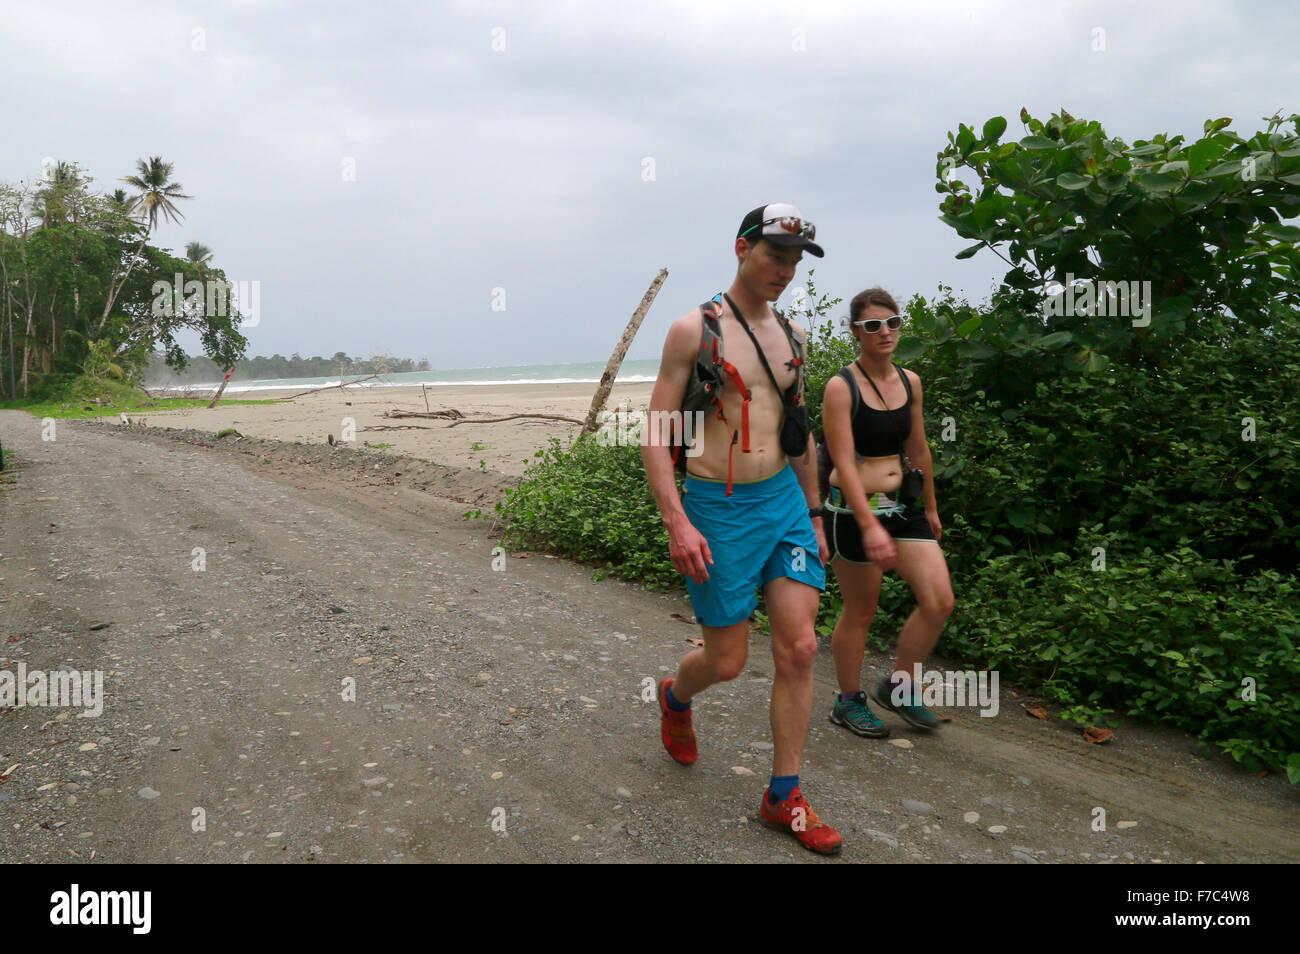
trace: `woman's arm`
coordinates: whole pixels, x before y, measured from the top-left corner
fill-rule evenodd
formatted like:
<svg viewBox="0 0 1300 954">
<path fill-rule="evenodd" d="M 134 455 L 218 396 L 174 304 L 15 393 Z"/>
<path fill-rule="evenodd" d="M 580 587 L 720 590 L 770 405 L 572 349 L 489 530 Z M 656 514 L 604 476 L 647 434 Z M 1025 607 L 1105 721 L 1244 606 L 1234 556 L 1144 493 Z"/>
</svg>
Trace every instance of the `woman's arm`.
<svg viewBox="0 0 1300 954">
<path fill-rule="evenodd" d="M 913 393 L 912 417 L 911 432 L 904 446 L 905 452 L 913 467 L 920 467 L 926 474 L 923 492 L 926 513 L 937 540 L 941 534 L 941 524 L 938 516 L 932 453 L 925 435 L 923 405 L 923 387 L 919 376 L 909 371 L 905 371 L 910 377 Z"/>
</svg>

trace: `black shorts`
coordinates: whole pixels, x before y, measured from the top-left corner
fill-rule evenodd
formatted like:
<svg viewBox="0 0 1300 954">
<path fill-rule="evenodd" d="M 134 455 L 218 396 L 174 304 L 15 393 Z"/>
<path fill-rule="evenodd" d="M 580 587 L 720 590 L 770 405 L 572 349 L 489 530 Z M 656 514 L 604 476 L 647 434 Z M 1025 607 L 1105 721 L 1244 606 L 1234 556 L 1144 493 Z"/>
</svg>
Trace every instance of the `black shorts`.
<svg viewBox="0 0 1300 954">
<path fill-rule="evenodd" d="M 825 515 L 824 521 L 831 558 L 839 557 L 853 564 L 870 564 L 864 548 L 860 527 L 852 510 L 845 505 L 839 488 L 832 486 L 829 499 L 824 503 Z M 901 541 L 936 541 L 923 506 L 919 504 L 902 505 L 883 493 L 867 494 L 868 502 L 880 523 L 893 539 Z"/>
</svg>

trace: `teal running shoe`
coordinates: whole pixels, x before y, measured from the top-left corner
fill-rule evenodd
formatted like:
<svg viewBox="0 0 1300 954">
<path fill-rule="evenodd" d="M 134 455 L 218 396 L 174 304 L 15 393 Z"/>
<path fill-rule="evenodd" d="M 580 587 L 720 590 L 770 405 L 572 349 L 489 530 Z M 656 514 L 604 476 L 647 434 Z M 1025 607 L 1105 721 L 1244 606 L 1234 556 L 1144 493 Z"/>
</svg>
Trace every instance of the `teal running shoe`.
<svg viewBox="0 0 1300 954">
<path fill-rule="evenodd" d="M 894 712 L 915 728 L 931 730 L 940 724 L 940 718 L 919 703 L 919 694 L 912 699 L 915 704 L 895 705 L 892 698 L 893 687 L 889 677 L 884 677 L 878 685 L 874 694 L 878 703 L 888 710 Z"/>
<path fill-rule="evenodd" d="M 866 693 L 862 690 L 858 690 L 851 699 L 846 702 L 840 701 L 838 692 L 835 696 L 835 702 L 829 719 L 832 723 L 846 728 L 857 735 L 870 738 L 886 738 L 889 734 L 889 726 L 876 716 L 867 703 Z"/>
</svg>

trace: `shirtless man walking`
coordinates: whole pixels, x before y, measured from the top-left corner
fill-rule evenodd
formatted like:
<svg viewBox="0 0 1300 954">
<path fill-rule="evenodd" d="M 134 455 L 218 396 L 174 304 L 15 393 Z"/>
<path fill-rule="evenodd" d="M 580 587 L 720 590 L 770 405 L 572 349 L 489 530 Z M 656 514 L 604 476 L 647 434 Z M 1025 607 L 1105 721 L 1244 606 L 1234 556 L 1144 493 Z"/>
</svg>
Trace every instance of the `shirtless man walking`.
<svg viewBox="0 0 1300 954">
<path fill-rule="evenodd" d="M 802 453 L 786 457 L 780 437 L 785 416 L 782 394 L 802 380 L 791 337 L 805 341 L 804 329 L 792 324 L 785 328 L 769 306 L 792 280 L 804 249 L 822 258 L 813 227 L 792 204 L 771 204 L 751 211 L 742 222 L 733 247 L 739 268 L 728 292 L 716 298 L 725 357 L 742 381 L 725 377 L 720 408 L 710 408 L 689 457 L 682 497 L 676 491 L 672 450 L 651 440 L 641 450 L 650 485 L 668 533 L 672 563 L 684 574 L 704 645 L 684 656 L 676 673 L 659 684 L 663 744 L 675 761 L 688 766 L 698 759 L 690 709 L 694 697 L 711 685 L 736 678 L 746 665 L 749 621 L 761 585 L 770 622 L 775 674 L 769 708 L 774 749 L 772 775 L 761 802 L 760 819 L 767 825 L 790 833 L 809 849 L 827 855 L 841 852 L 841 835 L 819 819 L 800 791 L 799 770 L 812 707 L 816 612 L 829 552 L 820 516 L 816 455 L 810 435 Z M 651 422 L 680 409 L 701 350 L 703 315 L 698 307 L 675 321 L 669 330 L 650 404 Z M 771 372 L 766 370 L 755 344 L 761 348 Z"/>
</svg>

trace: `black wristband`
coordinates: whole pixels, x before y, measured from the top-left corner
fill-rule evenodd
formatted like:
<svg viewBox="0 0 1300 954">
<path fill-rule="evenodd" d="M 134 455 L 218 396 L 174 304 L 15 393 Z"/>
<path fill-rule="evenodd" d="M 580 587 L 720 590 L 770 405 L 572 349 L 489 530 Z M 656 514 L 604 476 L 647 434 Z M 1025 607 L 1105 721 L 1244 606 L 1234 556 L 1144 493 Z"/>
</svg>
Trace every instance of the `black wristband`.
<svg viewBox="0 0 1300 954">
<path fill-rule="evenodd" d="M 809 509 L 809 516 L 812 518 L 824 516 L 825 511 L 823 506 L 817 506 L 819 507 Z"/>
</svg>

